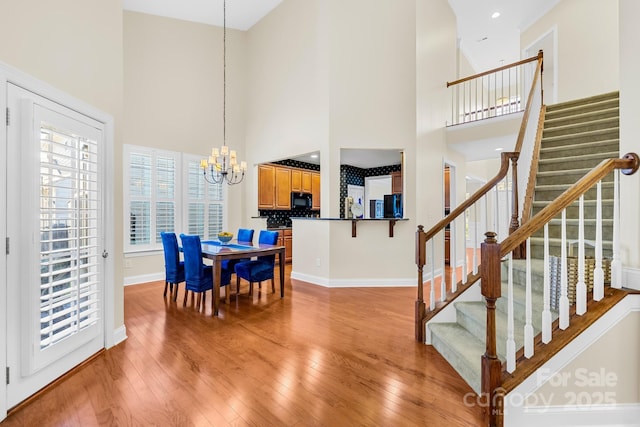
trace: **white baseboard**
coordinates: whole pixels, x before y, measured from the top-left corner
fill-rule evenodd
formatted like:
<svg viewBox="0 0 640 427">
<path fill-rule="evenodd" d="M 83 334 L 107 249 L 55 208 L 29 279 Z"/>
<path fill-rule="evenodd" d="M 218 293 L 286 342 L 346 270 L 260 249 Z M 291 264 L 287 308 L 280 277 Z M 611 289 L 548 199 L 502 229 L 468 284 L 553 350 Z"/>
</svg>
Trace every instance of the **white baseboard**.
<svg viewBox="0 0 640 427">
<path fill-rule="evenodd" d="M 133 285 L 145 283 L 157 281 L 164 281 L 165 277 L 164 272 L 157 272 L 159 273 L 154 273 L 142 275 L 134 276 L 129 276 L 124 278 L 124 286 L 128 286 Z"/>
<path fill-rule="evenodd" d="M 591 426 L 604 427 L 631 427 L 638 426 L 638 419 L 640 419 L 640 404 L 619 404 L 610 406 L 598 405 L 572 407 L 568 406 L 545 408 L 542 410 L 538 409 L 522 411 L 525 416 L 516 420 L 508 421 L 509 417 L 505 416 L 505 426 L 529 427 L 550 426 L 581 427 Z"/>
<path fill-rule="evenodd" d="M 113 341 L 112 341 L 114 346 L 122 342 L 127 339 L 126 330 L 126 326 L 124 325 L 119 326 L 121 327 L 116 328 L 113 332 Z"/>
<path fill-rule="evenodd" d="M 334 288 L 367 287 L 416 287 L 416 279 L 410 278 L 405 278 L 401 279 L 397 278 L 383 279 L 359 278 L 355 279 L 332 279 L 300 273 L 293 271 L 291 273 L 291 279 L 298 280 L 325 287 Z"/>
<path fill-rule="evenodd" d="M 624 287 L 629 289 L 640 290 L 640 269 L 632 268 L 623 268 L 623 280 L 622 282 Z"/>
</svg>

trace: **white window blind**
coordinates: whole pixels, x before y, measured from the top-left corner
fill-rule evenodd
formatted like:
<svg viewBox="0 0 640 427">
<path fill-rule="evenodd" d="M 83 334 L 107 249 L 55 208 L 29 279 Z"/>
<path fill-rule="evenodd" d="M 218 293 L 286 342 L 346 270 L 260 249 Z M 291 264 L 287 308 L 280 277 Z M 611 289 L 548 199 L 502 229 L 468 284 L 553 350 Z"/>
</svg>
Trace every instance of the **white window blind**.
<svg viewBox="0 0 640 427">
<path fill-rule="evenodd" d="M 125 241 L 125 251 L 162 249 L 160 233 L 164 231 L 175 232 L 178 228 L 177 205 L 178 196 L 180 153 L 156 150 L 143 147 L 125 146 L 124 152 L 125 162 L 125 185 L 128 190 L 125 195 L 125 228 L 126 232 Z"/>
<path fill-rule="evenodd" d="M 43 121 L 40 131 L 40 259 L 40 349 L 44 350 L 63 339 L 97 323 L 99 318 L 99 252 L 98 223 L 99 219 L 98 162 L 98 142 L 62 131 Z"/>
<path fill-rule="evenodd" d="M 162 249 L 160 232 L 166 231 L 199 235 L 203 240 L 215 239 L 218 233 L 224 230 L 226 189 L 224 185 L 206 183 L 200 165 L 200 157 L 176 152 L 156 150 L 145 147 L 126 145 L 124 149 L 125 227 L 125 252 L 131 252 Z"/>
<path fill-rule="evenodd" d="M 224 229 L 224 189 L 222 184 L 211 184 L 205 181 L 198 156 L 184 155 L 184 168 L 187 172 L 187 188 L 185 192 L 184 206 L 186 210 L 185 215 L 187 222 L 185 229 L 187 234 L 196 234 L 205 240 L 215 239 L 218 233 Z"/>
</svg>

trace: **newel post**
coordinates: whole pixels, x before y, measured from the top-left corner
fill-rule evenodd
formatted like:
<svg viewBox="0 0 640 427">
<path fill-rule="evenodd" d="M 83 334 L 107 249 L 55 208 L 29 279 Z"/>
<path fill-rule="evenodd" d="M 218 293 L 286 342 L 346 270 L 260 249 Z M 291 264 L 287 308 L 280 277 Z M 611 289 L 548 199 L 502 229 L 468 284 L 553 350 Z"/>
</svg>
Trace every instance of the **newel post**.
<svg viewBox="0 0 640 427">
<path fill-rule="evenodd" d="M 482 358 L 481 384 L 482 388 L 482 399 L 486 401 L 485 418 L 487 425 L 493 426 L 497 425 L 497 420 L 501 418 L 501 409 L 502 405 L 501 394 L 497 391 L 502 382 L 502 364 L 497 355 L 496 344 L 496 301 L 501 295 L 501 288 L 500 251 L 501 247 L 496 238 L 496 233 L 490 231 L 485 233 L 486 239 L 481 245 L 481 292 L 486 301 L 486 351 Z"/>
<path fill-rule="evenodd" d="M 419 225 L 416 234 L 415 241 L 416 247 L 415 251 L 416 257 L 416 262 L 418 269 L 418 284 L 417 299 L 415 303 L 415 337 L 418 342 L 424 343 L 425 341 L 423 322 L 426 310 L 423 296 L 424 292 L 423 288 L 424 284 L 423 275 L 423 268 L 426 262 L 426 245 L 424 229 L 423 225 Z"/>
</svg>

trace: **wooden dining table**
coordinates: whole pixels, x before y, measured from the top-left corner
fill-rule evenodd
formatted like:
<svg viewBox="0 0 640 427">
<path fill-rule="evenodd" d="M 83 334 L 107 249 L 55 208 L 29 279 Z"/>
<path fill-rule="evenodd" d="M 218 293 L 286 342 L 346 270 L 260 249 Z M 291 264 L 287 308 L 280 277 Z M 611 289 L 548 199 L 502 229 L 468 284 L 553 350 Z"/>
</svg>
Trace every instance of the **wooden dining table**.
<svg viewBox="0 0 640 427">
<path fill-rule="evenodd" d="M 212 306 L 213 316 L 218 316 L 220 300 L 221 266 L 223 260 L 239 259 L 278 254 L 280 273 L 280 297 L 284 297 L 285 246 L 262 244 L 253 244 L 250 242 L 234 241 L 224 244 L 216 240 L 210 241 L 202 241 L 202 256 L 213 261 L 212 276 L 213 274 L 213 291 Z M 228 287 L 227 292 L 228 297 L 230 293 Z M 227 302 L 230 298 L 226 298 Z"/>
</svg>

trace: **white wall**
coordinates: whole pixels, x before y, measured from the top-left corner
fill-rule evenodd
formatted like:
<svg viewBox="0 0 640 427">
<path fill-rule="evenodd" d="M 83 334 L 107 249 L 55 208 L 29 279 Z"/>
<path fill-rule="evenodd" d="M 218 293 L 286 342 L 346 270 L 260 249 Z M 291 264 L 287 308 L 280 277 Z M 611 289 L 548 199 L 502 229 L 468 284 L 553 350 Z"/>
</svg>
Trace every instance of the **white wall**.
<svg viewBox="0 0 640 427">
<path fill-rule="evenodd" d="M 122 203 L 119 190 L 122 186 L 122 169 L 121 164 L 123 133 L 123 101 L 122 2 L 118 0 L 64 0 L 53 2 L 44 2 L 36 0 L 3 2 L 0 17 L 0 61 L 31 75 L 113 116 L 115 121 L 113 186 L 116 191 L 113 212 L 122 212 Z M 112 254 L 115 266 L 113 284 L 106 284 L 114 287 L 114 320 L 116 327 L 123 325 L 122 256 L 122 215 L 115 215 L 114 230 L 106 230 L 114 233 L 115 254 Z"/>
<path fill-rule="evenodd" d="M 633 0 L 620 0 L 620 100 L 620 155 L 630 152 L 640 153 L 640 122 L 638 118 L 640 114 L 640 83 L 638 79 L 640 72 L 640 59 L 637 42 L 640 38 L 640 26 L 637 19 L 640 15 L 640 2 Z M 635 277 L 635 285 L 640 289 L 640 196 L 640 171 L 632 176 L 623 176 L 621 180 L 621 192 L 624 196 L 621 200 L 621 255 L 624 266 L 632 268 L 629 274 Z"/>
<path fill-rule="evenodd" d="M 414 180 L 416 211 L 416 224 L 422 224 L 427 230 L 437 223 L 443 216 L 442 190 L 444 186 L 443 163 L 445 159 L 454 161 L 458 167 L 457 172 L 457 181 L 458 197 L 464 197 L 464 169 L 461 158 L 454 158 L 455 154 L 447 149 L 445 126 L 448 113 L 447 107 L 450 96 L 446 87 L 446 82 L 456 75 L 456 23 L 455 16 L 447 1 L 419 0 L 416 6 L 416 119 L 417 139 L 415 157 L 408 157 L 407 162 L 416 170 Z M 437 253 L 436 266 L 442 265 L 443 250 Z M 457 236 L 462 236 L 462 222 Z"/>
<path fill-rule="evenodd" d="M 570 100 L 618 90 L 620 86 L 619 73 L 619 62 L 618 0 L 602 2 L 601 0 L 563 0 L 555 7 L 521 34 L 521 47 L 526 48 L 556 26 L 558 30 L 557 63 L 558 79 L 556 83 L 558 90 L 558 102 Z"/>
<path fill-rule="evenodd" d="M 124 143 L 182 152 L 207 157 L 213 147 L 220 147 L 223 142 L 223 28 L 209 25 L 126 11 L 124 15 L 124 91 L 126 95 L 125 136 Z M 244 144 L 245 105 L 246 33 L 227 29 L 227 109 L 226 114 L 227 145 L 236 150 L 240 159 L 247 159 Z M 127 256 L 124 275 L 134 281 L 149 280 L 159 273 L 164 273 L 162 251 L 143 255 Z M 247 224 L 247 218 L 242 216 L 244 183 L 227 189 L 227 229 L 234 230 Z"/>
<path fill-rule="evenodd" d="M 247 36 L 248 54 L 246 140 L 249 164 L 255 168 L 257 164 L 287 158 L 314 151 L 320 151 L 321 161 L 321 195 L 323 216 L 328 204 L 329 173 L 328 130 L 328 74 L 326 2 L 317 0 L 299 1 L 285 0 L 267 16 L 248 31 Z M 249 214 L 257 215 L 257 174 L 253 173 L 247 185 L 246 208 Z"/>
</svg>

